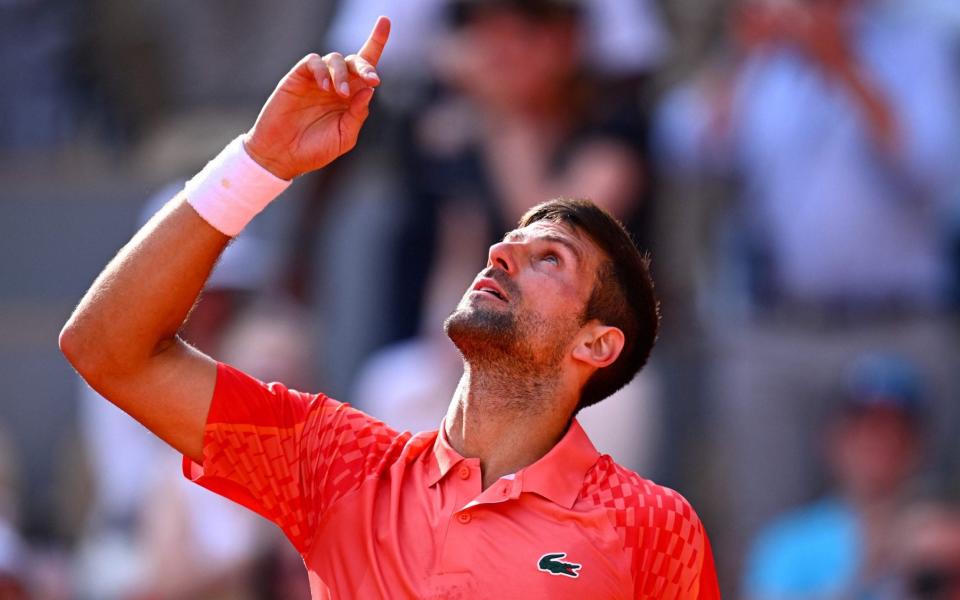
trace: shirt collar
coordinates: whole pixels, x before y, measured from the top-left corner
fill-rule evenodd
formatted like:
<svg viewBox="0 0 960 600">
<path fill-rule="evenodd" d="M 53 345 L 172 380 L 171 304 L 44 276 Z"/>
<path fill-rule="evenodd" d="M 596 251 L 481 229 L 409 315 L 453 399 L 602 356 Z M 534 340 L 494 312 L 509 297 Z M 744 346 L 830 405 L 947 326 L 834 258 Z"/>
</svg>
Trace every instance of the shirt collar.
<svg viewBox="0 0 960 600">
<path fill-rule="evenodd" d="M 532 492 L 542 496 L 561 506 L 571 508 L 579 495 L 586 473 L 596 462 L 600 454 L 575 418 L 561 440 L 548 453 L 532 464 L 519 470 L 515 476 L 521 483 L 523 492 Z M 435 459 L 432 463 L 433 468 L 427 483 L 432 486 L 440 480 L 464 458 L 449 445 L 443 421 L 435 439 L 433 452 Z"/>
<path fill-rule="evenodd" d="M 432 486 L 445 476 L 454 466 L 464 459 L 459 453 L 450 446 L 445 431 L 445 418 L 441 422 L 434 444 L 433 453 L 435 460 L 431 461 L 431 472 L 428 479 L 428 485 Z"/>
</svg>

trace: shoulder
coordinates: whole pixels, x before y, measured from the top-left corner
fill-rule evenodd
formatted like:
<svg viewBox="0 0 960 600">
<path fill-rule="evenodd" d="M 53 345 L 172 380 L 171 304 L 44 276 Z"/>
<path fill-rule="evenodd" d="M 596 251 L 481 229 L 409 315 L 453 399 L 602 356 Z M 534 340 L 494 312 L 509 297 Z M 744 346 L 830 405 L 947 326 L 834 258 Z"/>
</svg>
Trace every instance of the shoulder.
<svg viewBox="0 0 960 600">
<path fill-rule="evenodd" d="M 391 426 L 346 403 L 326 399 L 314 405 L 306 421 L 304 436 L 310 443 L 315 464 L 323 464 L 335 470 L 356 471 L 356 476 L 370 476 L 381 473 L 398 459 L 413 437 L 409 432 L 399 432 Z"/>
<path fill-rule="evenodd" d="M 677 518 L 700 522 L 689 502 L 678 492 L 670 488 L 658 484 L 617 463 L 608 455 L 602 455 L 595 465 L 588 471 L 577 504 L 609 507 L 618 512 L 638 511 L 646 517 L 643 523 L 637 522 L 637 526 L 662 524 L 665 526 Z"/>
<path fill-rule="evenodd" d="M 657 579 L 662 573 L 675 572 L 689 585 L 699 578 L 701 566 L 712 559 L 704 527 L 690 503 L 677 491 L 653 482 L 618 464 L 609 455 L 603 455 L 587 474 L 577 504 L 583 508 L 605 508 L 628 556 L 634 578 L 640 586 L 645 578 Z"/>
</svg>

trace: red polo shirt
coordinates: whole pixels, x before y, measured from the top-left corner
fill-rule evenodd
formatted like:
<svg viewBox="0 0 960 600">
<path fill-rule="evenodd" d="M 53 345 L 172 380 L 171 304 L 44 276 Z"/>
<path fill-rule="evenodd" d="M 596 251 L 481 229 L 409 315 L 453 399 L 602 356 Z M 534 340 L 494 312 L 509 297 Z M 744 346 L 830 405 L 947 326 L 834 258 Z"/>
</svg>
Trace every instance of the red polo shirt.
<svg viewBox="0 0 960 600">
<path fill-rule="evenodd" d="M 221 363 L 204 436 L 203 465 L 184 459 L 184 472 L 190 479 L 261 514 L 281 528 L 304 558 L 314 598 L 580 598 L 719 599 L 713 560 L 704 527 L 686 500 L 674 491 L 655 484 L 616 464 L 609 456 L 598 453 L 576 420 L 558 444 L 538 461 L 482 491 L 479 459 L 461 457 L 438 431 L 417 434 L 401 433 L 359 411 L 325 396 L 296 392 L 276 383 L 265 384 Z"/>
</svg>

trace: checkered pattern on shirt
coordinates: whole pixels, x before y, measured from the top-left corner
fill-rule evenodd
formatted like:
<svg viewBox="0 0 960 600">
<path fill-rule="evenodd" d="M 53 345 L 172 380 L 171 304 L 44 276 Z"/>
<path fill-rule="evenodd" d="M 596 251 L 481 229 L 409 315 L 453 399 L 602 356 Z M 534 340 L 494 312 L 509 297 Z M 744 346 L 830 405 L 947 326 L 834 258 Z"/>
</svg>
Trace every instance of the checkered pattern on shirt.
<svg viewBox="0 0 960 600">
<path fill-rule="evenodd" d="M 223 381 L 218 381 L 216 420 L 207 423 L 203 451 L 204 478 L 225 482 L 236 492 L 225 494 L 231 496 L 242 495 L 247 505 L 278 525 L 302 553 L 309 549 L 317 523 L 328 508 L 345 495 L 359 488 L 363 481 L 384 471 L 398 456 L 410 434 L 401 436 L 384 424 L 353 408 L 322 395 L 303 394 L 275 383 L 267 385 L 231 369 L 222 375 Z"/>
<path fill-rule="evenodd" d="M 622 542 L 628 557 L 634 582 L 636 598 L 664 600 L 695 600 L 703 597 L 700 592 L 702 570 L 706 567 L 712 569 L 712 557 L 705 561 L 709 554 L 706 544 L 706 537 L 702 524 L 690 505 L 679 493 L 649 481 L 615 463 L 609 456 L 603 455 L 587 474 L 577 502 L 577 506 L 602 506 L 609 509 L 609 516 Z"/>
</svg>

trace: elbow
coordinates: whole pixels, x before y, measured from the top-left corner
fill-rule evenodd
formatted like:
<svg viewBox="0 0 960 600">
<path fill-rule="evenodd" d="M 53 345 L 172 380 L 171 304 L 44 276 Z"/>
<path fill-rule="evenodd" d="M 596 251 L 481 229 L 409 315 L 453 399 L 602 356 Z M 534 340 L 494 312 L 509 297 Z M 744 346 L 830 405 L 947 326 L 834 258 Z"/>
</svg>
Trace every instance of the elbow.
<svg viewBox="0 0 960 600">
<path fill-rule="evenodd" d="M 175 337 L 153 345 L 154 350 L 150 352 L 144 349 L 146 345 L 131 345 L 129 341 L 111 331 L 104 331 L 99 325 L 79 319 L 74 315 L 68 320 L 59 333 L 58 344 L 60 351 L 77 372 L 94 388 L 109 381 L 125 378 L 139 371 L 152 356 L 174 342 Z"/>
<path fill-rule="evenodd" d="M 72 365 L 78 353 L 77 351 L 78 341 L 78 335 L 71 319 L 62 327 L 58 337 L 58 345 L 61 352 Z"/>
<path fill-rule="evenodd" d="M 89 334 L 76 324 L 72 317 L 62 328 L 58 337 L 58 345 L 61 352 L 67 360 L 82 377 L 89 382 L 102 370 L 102 360 L 98 359 L 95 349 L 95 345 L 91 343 Z"/>
</svg>

